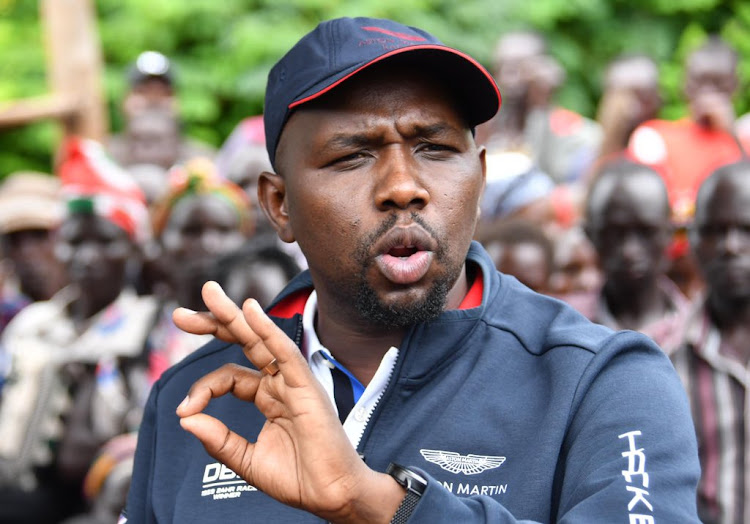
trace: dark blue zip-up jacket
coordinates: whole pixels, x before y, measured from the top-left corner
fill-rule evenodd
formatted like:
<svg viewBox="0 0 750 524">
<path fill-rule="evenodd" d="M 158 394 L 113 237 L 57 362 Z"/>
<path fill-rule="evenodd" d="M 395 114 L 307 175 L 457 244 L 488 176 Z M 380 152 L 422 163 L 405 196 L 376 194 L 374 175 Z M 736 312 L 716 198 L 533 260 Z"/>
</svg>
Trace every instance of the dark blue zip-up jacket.
<svg viewBox="0 0 750 524">
<path fill-rule="evenodd" d="M 423 471 L 429 484 L 410 521 L 415 523 L 538 522 L 659 524 L 696 522 L 695 490 L 699 475 L 697 448 L 686 397 L 667 356 L 647 337 L 634 332 L 615 332 L 591 323 L 562 302 L 532 292 L 511 277 L 497 273 L 482 247 L 473 243 L 466 263 L 480 266 L 484 286 L 481 307 L 446 311 L 434 321 L 414 326 L 403 340 L 391 379 L 367 426 L 358 449 L 370 467 L 383 472 L 391 461 Z M 252 487 L 207 454 L 198 440 L 180 428 L 175 409 L 196 379 L 228 362 L 249 365 L 239 346 L 213 341 L 165 373 L 152 390 L 140 432 L 127 510 L 128 523 L 290 523 L 323 522 L 313 515 L 284 506 Z M 254 406 L 227 396 L 212 401 L 206 411 L 220 420 L 253 442 L 265 420 Z M 285 310 L 284 318 L 272 317 L 299 345 L 302 326 L 300 306 L 313 283 L 305 272 L 285 289 L 270 312 Z"/>
</svg>

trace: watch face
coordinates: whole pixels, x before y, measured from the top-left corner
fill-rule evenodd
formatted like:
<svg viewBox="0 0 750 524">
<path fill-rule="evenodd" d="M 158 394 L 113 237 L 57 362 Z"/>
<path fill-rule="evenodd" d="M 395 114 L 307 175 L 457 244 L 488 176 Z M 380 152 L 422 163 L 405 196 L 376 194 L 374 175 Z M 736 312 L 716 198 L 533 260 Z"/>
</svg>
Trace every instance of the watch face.
<svg viewBox="0 0 750 524">
<path fill-rule="evenodd" d="M 424 493 L 427 484 L 427 480 L 417 473 L 402 466 L 391 462 L 387 469 L 387 473 L 393 477 L 398 483 L 410 492 L 412 492 L 420 496 Z"/>
</svg>

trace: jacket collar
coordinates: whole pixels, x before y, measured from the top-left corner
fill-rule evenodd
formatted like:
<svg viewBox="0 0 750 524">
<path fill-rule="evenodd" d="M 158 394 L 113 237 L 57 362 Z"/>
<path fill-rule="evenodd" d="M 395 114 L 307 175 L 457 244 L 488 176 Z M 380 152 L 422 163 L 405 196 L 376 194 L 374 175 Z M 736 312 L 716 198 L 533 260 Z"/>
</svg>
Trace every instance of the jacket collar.
<svg viewBox="0 0 750 524">
<path fill-rule="evenodd" d="M 496 293 L 500 284 L 500 278 L 488 254 L 478 242 L 472 242 L 467 255 L 467 265 L 474 265 L 480 270 L 483 281 L 483 288 L 481 306 L 469 309 L 446 310 L 434 320 L 413 326 L 409 331 L 400 347 L 403 355 L 396 367 L 404 369 L 401 374 L 406 381 L 419 381 L 427 376 L 432 369 L 437 369 L 445 360 L 454 358 L 463 346 L 463 342 L 472 332 L 478 320 L 483 316 L 492 293 Z M 312 291 L 313 285 L 309 271 L 306 270 L 293 279 L 268 308 L 269 314 L 280 319 L 290 319 L 298 315 L 300 320 L 307 298 Z"/>
</svg>

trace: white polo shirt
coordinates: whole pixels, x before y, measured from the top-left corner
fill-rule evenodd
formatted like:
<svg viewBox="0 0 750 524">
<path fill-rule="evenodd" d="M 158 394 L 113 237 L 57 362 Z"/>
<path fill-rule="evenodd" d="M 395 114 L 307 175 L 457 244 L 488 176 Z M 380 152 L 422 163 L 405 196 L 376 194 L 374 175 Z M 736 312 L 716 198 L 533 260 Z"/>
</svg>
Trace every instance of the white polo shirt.
<svg viewBox="0 0 750 524">
<path fill-rule="evenodd" d="M 398 354 L 398 348 L 392 346 L 385 354 L 375 374 L 369 384 L 362 390 L 362 385 L 358 383 L 353 383 L 355 405 L 345 420 L 343 427 L 351 443 L 356 449 L 373 411 L 388 385 Z M 314 375 L 323 386 L 336 410 L 333 380 L 331 369 L 338 367 L 354 380 L 352 375 L 333 357 L 328 349 L 321 345 L 315 329 L 315 317 L 317 313 L 317 296 L 316 291 L 312 291 L 306 302 L 303 314 L 303 339 L 302 350 Z"/>
</svg>

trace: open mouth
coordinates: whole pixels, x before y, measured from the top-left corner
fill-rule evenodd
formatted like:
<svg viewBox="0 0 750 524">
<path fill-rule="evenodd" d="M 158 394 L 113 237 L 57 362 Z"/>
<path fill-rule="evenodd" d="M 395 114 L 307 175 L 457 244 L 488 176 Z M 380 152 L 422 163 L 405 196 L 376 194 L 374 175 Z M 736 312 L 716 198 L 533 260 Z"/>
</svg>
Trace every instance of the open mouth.
<svg viewBox="0 0 750 524">
<path fill-rule="evenodd" d="M 408 258 L 421 250 L 417 246 L 412 245 L 413 246 L 396 246 L 390 249 L 387 254 L 393 257 L 404 258 Z"/>
<path fill-rule="evenodd" d="M 376 262 L 382 274 L 390 281 L 396 284 L 405 285 L 416 283 L 424 277 L 427 272 L 434 257 L 434 240 L 420 227 L 411 226 L 406 228 L 396 228 L 382 238 L 377 250 L 380 254 L 376 256 Z"/>
</svg>

